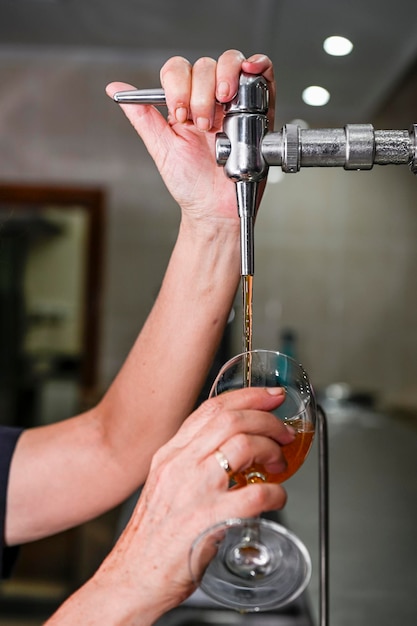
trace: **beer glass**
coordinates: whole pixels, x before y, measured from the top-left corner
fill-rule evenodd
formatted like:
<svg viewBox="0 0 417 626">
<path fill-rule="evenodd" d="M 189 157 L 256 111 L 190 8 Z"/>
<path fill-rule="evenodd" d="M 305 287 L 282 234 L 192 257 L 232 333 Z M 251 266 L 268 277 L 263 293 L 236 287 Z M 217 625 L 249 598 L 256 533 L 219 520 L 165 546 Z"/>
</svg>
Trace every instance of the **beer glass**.
<svg viewBox="0 0 417 626">
<path fill-rule="evenodd" d="M 249 519 L 231 519 L 210 528 L 197 538 L 192 547 L 190 555 L 190 569 L 194 580 L 209 597 L 226 606 L 244 612 L 276 609 L 296 599 L 305 589 L 311 577 L 311 561 L 307 550 L 302 542 L 286 528 L 270 520 L 262 518 Z M 210 397 L 235 389 L 249 386 L 266 387 L 285 387 L 285 400 L 274 412 L 276 417 L 292 427 L 296 433 L 294 441 L 281 448 L 287 463 L 286 470 L 278 474 L 271 474 L 262 466 L 256 464 L 231 476 L 231 486 L 237 488 L 254 482 L 265 481 L 282 483 L 297 471 L 305 460 L 313 441 L 316 418 L 316 403 L 313 389 L 304 368 L 293 359 L 279 352 L 264 350 L 253 350 L 233 357 L 221 369 L 212 386 Z M 206 568 L 200 581 L 197 573 Z"/>
</svg>

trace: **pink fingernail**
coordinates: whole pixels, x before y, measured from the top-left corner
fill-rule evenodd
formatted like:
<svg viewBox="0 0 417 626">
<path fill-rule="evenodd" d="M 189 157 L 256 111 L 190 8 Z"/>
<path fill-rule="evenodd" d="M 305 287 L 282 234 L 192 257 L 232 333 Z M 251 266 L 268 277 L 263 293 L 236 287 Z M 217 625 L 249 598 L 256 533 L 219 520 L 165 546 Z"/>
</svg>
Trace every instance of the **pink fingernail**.
<svg viewBox="0 0 417 626">
<path fill-rule="evenodd" d="M 202 131 L 206 131 L 209 130 L 210 126 L 210 122 L 209 119 L 201 117 L 200 117 L 196 119 L 196 125 L 198 129 Z"/>
<path fill-rule="evenodd" d="M 217 93 L 220 98 L 226 98 L 229 94 L 230 89 L 229 86 L 228 82 L 224 81 L 223 81 L 218 84 L 217 91 Z"/>
<path fill-rule="evenodd" d="M 270 395 L 275 396 L 285 395 L 285 389 L 282 387 L 275 387 L 269 388 L 270 387 L 266 388 L 266 390 Z"/>
<path fill-rule="evenodd" d="M 175 116 L 176 120 L 180 123 L 185 123 L 187 120 L 188 114 L 187 107 L 183 107 L 179 106 L 175 111 Z"/>
<path fill-rule="evenodd" d="M 291 426 L 287 424 L 285 425 L 288 432 L 293 438 L 295 438 L 297 433 L 296 429 Z"/>
</svg>

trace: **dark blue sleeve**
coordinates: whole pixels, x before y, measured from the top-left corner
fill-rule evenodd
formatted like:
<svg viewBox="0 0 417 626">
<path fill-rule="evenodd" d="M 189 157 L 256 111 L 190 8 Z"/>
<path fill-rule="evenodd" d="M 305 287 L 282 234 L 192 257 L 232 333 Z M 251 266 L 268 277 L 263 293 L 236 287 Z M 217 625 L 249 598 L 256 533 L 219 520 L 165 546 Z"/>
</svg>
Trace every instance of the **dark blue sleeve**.
<svg viewBox="0 0 417 626">
<path fill-rule="evenodd" d="M 16 557 L 17 549 L 4 547 L 4 532 L 6 509 L 7 493 L 10 465 L 14 450 L 19 437 L 22 432 L 22 429 L 4 426 L 0 426 L 0 576 L 3 578 L 9 575 Z"/>
</svg>

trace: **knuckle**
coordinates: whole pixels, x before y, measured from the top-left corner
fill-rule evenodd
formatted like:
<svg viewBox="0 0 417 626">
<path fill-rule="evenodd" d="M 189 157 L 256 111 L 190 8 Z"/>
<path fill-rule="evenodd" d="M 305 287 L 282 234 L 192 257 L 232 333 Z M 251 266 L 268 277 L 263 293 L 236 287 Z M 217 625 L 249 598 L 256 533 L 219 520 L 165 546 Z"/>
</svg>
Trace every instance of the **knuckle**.
<svg viewBox="0 0 417 626">
<path fill-rule="evenodd" d="M 266 511 L 282 509 L 285 505 L 287 500 L 287 494 L 285 490 L 281 485 L 275 484 L 255 484 L 247 487 L 245 499 L 247 509 L 247 514 L 250 516 L 254 516 Z"/>
<path fill-rule="evenodd" d="M 264 485 L 255 484 L 249 486 L 247 490 L 246 503 L 250 511 L 250 515 L 257 515 L 265 510 L 267 505 L 267 493 L 263 486 Z"/>
<path fill-rule="evenodd" d="M 245 58 L 242 52 L 236 49 L 232 48 L 232 49 L 227 50 L 220 55 L 219 58 L 219 62 L 237 59 L 239 61 L 243 61 Z"/>
<path fill-rule="evenodd" d="M 213 429 L 217 429 L 228 436 L 238 435 L 240 433 L 243 435 L 244 422 L 243 417 L 243 412 L 239 409 L 233 409 L 228 407 L 228 399 L 224 396 L 218 396 L 209 399 L 202 403 L 195 415 L 195 419 L 201 420 L 205 423 L 210 423 Z"/>
<path fill-rule="evenodd" d="M 217 419 L 223 424 L 223 428 L 227 430 L 230 433 L 238 433 L 241 428 L 241 421 L 240 412 L 228 409 L 224 409 L 222 412 L 217 415 Z"/>
<path fill-rule="evenodd" d="M 160 81 L 163 86 L 167 78 L 172 75 L 178 71 L 189 73 L 191 67 L 191 63 L 185 57 L 181 56 L 174 56 L 169 59 L 162 67 L 160 71 Z"/>
<path fill-rule="evenodd" d="M 214 397 L 204 402 L 202 406 L 205 413 L 218 421 L 220 425 L 226 425 L 230 428 L 236 428 L 241 424 L 240 411 L 228 408 L 228 398 L 221 395 L 220 396 Z"/>
<path fill-rule="evenodd" d="M 150 467 L 150 471 L 154 471 L 162 466 L 167 457 L 167 453 L 164 446 L 163 446 L 155 452 L 151 460 Z"/>
<path fill-rule="evenodd" d="M 249 438 L 246 434 L 242 433 L 237 433 L 233 438 L 233 443 L 236 449 L 239 458 L 244 459 L 251 461 L 252 457 L 252 446 Z"/>
<path fill-rule="evenodd" d="M 204 403 L 212 405 L 215 409 L 217 411 L 223 410 L 227 405 L 227 399 L 226 395 L 220 395 L 216 396 L 213 396 Z"/>
<path fill-rule="evenodd" d="M 200 415 L 204 417 L 205 420 L 214 420 L 223 410 L 223 406 L 221 398 L 212 398 L 203 402 L 200 406 L 197 412 L 195 413 L 196 419 L 200 419 Z"/>
<path fill-rule="evenodd" d="M 194 69 L 203 70 L 211 70 L 216 65 L 216 61 L 212 58 L 207 56 L 206 57 L 202 57 L 197 60 L 194 65 Z"/>
<path fill-rule="evenodd" d="M 165 62 L 161 69 L 161 73 L 165 73 L 165 72 L 173 70 L 179 67 L 180 66 L 190 66 L 190 62 L 185 57 L 178 55 L 172 57 Z"/>
<path fill-rule="evenodd" d="M 179 450 L 162 448 L 156 451 L 151 461 L 150 468 L 149 477 L 151 477 L 154 484 L 166 485 L 170 484 L 175 476 L 181 475 L 182 469 L 184 465 L 183 458 Z"/>
</svg>

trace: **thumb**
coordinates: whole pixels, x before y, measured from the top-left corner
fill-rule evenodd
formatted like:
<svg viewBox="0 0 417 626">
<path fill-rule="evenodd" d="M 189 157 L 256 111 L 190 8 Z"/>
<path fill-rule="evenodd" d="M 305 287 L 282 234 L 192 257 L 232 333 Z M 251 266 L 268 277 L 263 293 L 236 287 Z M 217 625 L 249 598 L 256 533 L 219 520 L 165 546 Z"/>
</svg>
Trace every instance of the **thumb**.
<svg viewBox="0 0 417 626">
<path fill-rule="evenodd" d="M 156 155 L 156 146 L 159 142 L 162 133 L 169 129 L 169 125 L 163 115 L 152 105 L 136 104 L 118 104 L 135 129 L 138 134 L 142 139 L 152 157 Z M 106 93 L 112 100 L 116 92 L 137 89 L 130 84 L 119 82 L 112 82 L 106 86 Z"/>
</svg>

